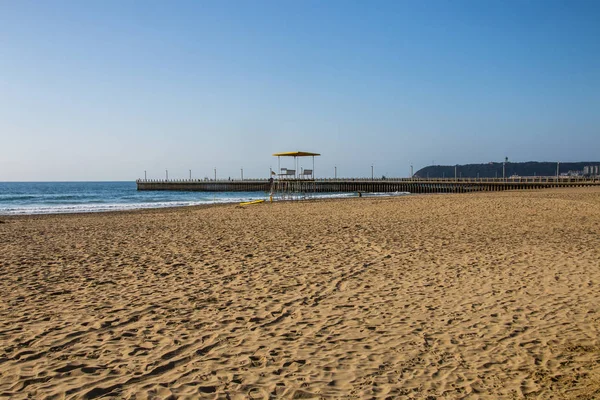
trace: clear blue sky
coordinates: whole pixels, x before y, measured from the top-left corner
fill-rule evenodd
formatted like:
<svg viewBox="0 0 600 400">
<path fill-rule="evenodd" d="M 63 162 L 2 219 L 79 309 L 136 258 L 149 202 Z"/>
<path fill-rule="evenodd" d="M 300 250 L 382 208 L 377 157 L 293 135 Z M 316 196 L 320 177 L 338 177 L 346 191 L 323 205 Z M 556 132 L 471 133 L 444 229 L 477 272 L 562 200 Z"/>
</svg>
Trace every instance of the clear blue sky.
<svg viewBox="0 0 600 400">
<path fill-rule="evenodd" d="M 167 167 L 170 177 L 187 177 L 189 168 L 195 177 L 212 176 L 216 166 L 220 177 L 238 177 L 242 166 L 246 177 L 267 177 L 270 166 L 277 167 L 272 152 L 301 150 L 321 152 L 316 164 L 317 176 L 333 175 L 334 164 L 342 176 L 368 176 L 373 162 L 376 175 L 407 176 L 412 162 L 415 170 L 427 165 L 501 161 L 505 156 L 514 161 L 600 161 L 600 1 L 268 1 L 48 1 L 0 0 L 0 181 L 37 180 L 134 180 L 148 170 L 148 177 L 162 177 Z"/>
</svg>

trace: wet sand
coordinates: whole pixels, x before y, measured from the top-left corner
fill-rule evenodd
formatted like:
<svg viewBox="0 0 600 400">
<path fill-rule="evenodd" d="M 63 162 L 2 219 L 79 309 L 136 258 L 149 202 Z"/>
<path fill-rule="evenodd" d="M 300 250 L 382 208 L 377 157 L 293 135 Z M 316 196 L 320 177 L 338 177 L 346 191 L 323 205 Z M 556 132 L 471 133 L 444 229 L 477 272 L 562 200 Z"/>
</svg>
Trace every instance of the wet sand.
<svg viewBox="0 0 600 400">
<path fill-rule="evenodd" d="M 600 188 L 450 195 L 435 195 L 194 208 L 99 214 L 0 218 L 0 395 L 13 398 L 42 397 L 198 398 L 478 398 L 599 398 L 600 390 Z"/>
</svg>

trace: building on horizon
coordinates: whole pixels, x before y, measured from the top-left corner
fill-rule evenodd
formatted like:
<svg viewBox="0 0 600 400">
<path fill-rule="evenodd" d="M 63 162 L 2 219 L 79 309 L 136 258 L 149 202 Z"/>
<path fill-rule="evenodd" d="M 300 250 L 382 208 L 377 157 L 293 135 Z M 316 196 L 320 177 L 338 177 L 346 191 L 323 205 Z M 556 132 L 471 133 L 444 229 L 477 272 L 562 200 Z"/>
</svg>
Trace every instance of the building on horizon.
<svg viewBox="0 0 600 400">
<path fill-rule="evenodd" d="M 583 175 L 589 176 L 595 176 L 600 175 L 600 165 L 591 165 L 587 166 L 584 166 L 583 169 Z"/>
</svg>

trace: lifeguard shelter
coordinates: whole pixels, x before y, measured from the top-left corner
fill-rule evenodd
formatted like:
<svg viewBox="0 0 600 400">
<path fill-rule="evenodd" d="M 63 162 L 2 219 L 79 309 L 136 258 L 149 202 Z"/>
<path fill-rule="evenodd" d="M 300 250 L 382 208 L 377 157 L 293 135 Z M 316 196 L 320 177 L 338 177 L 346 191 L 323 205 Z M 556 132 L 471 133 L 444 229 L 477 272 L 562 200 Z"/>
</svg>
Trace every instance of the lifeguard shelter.
<svg viewBox="0 0 600 400">
<path fill-rule="evenodd" d="M 281 199 L 292 199 L 305 198 L 315 193 L 315 167 L 314 158 L 321 155 L 318 153 L 296 151 L 294 152 L 282 152 L 272 154 L 278 158 L 278 167 L 277 172 L 272 171 L 271 197 L 277 197 Z M 303 157 L 312 157 L 312 169 L 302 168 L 299 171 L 299 159 Z M 281 167 L 281 158 L 293 158 L 293 167 Z"/>
</svg>

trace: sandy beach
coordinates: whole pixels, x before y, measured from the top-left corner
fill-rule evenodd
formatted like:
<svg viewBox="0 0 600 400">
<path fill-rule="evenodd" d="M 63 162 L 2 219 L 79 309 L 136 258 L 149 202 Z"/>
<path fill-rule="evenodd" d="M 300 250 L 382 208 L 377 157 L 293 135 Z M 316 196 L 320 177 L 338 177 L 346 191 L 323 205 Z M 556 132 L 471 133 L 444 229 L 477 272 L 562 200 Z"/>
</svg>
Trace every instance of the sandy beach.
<svg viewBox="0 0 600 400">
<path fill-rule="evenodd" d="M 0 397 L 35 398 L 265 398 L 491 398 L 600 398 L 600 188 L 450 195 L 431 195 L 265 204 L 242 207 L 237 205 L 132 212 L 0 218 Z"/>
</svg>

